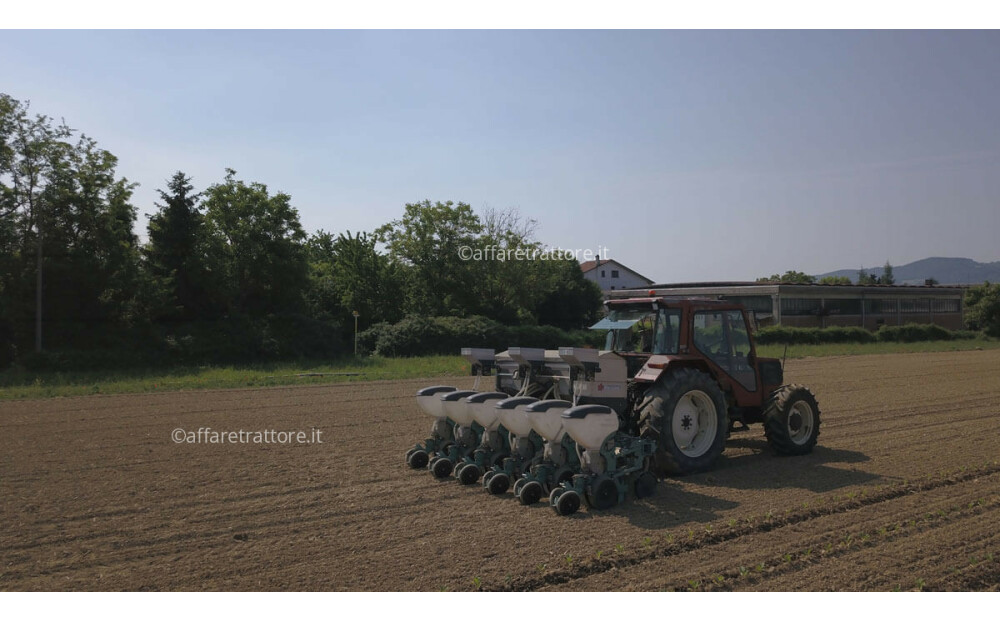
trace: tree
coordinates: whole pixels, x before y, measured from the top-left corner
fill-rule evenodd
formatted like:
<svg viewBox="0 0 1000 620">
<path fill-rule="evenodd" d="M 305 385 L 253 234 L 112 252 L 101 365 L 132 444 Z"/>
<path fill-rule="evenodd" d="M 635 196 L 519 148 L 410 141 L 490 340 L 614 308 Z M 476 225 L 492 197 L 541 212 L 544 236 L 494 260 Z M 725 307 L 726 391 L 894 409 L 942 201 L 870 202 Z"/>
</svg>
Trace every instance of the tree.
<svg viewBox="0 0 1000 620">
<path fill-rule="evenodd" d="M 249 184 L 237 179 L 235 170 L 227 169 L 226 180 L 205 190 L 205 220 L 210 237 L 220 248 L 226 288 L 227 307 L 231 312 L 260 316 L 277 312 L 299 311 L 303 306 L 308 267 L 304 243 L 306 236 L 301 226 L 297 210 L 291 206 L 291 196 L 280 192 L 272 196 L 264 184 L 254 182 Z"/>
<path fill-rule="evenodd" d="M 96 344 L 104 336 L 135 319 L 136 283 L 138 264 L 137 240 L 134 234 L 135 209 L 130 203 L 134 185 L 116 175 L 117 158 L 84 134 L 71 143 L 75 132 L 63 123 L 55 126 L 47 116 L 29 116 L 27 105 L 0 94 L 0 222 L 0 243 L 5 244 L 0 279 L 7 301 L 3 306 L 14 341 L 26 341 L 25 318 L 31 314 L 30 297 L 34 296 L 35 350 L 41 351 L 43 316 L 52 327 L 46 341 L 60 345 Z"/>
<path fill-rule="evenodd" d="M 406 204 L 403 217 L 378 228 L 375 233 L 377 241 L 385 243 L 392 258 L 409 267 L 408 297 L 406 305 L 408 311 L 429 315 L 464 315 L 477 306 L 474 261 L 468 259 L 468 251 L 476 247 L 478 236 L 482 231 L 482 222 L 467 203 L 435 202 L 426 201 Z"/>
<path fill-rule="evenodd" d="M 218 313 L 218 302 L 214 303 L 218 286 L 215 269 L 217 257 L 213 251 L 198 200 L 201 194 L 195 193 L 188 176 L 178 170 L 166 184 L 169 191 L 157 190 L 164 204 L 157 203 L 158 211 L 150 217 L 148 228 L 149 241 L 144 250 L 147 266 L 154 279 L 165 291 L 168 298 L 167 306 L 162 313 L 163 318 L 186 320 L 212 317 Z"/>
<path fill-rule="evenodd" d="M 343 324 L 351 322 L 352 311 L 358 311 L 365 325 L 381 322 L 393 323 L 403 318 L 403 307 L 400 301 L 405 294 L 404 274 L 400 265 L 377 251 L 375 237 L 366 233 L 353 234 L 349 231 L 334 238 L 331 234 L 321 230 L 308 240 L 312 282 L 309 296 L 315 317 L 333 318 Z"/>
<path fill-rule="evenodd" d="M 585 278 L 577 260 L 548 261 L 549 280 L 544 288 L 536 309 L 538 324 L 557 326 L 564 329 L 579 329 L 593 324 L 598 318 L 603 300 L 603 294 L 598 284 Z"/>
<path fill-rule="evenodd" d="M 883 271 L 883 275 L 879 279 L 879 284 L 889 285 L 893 285 L 895 282 L 892 265 L 887 261 L 884 266 Z"/>
<path fill-rule="evenodd" d="M 858 285 L 876 285 L 879 283 L 879 279 L 875 276 L 863 268 L 858 270 Z"/>
<path fill-rule="evenodd" d="M 487 208 L 481 218 L 482 230 L 474 247 L 482 251 L 482 258 L 466 261 L 473 274 L 475 293 L 470 313 L 488 317 L 506 324 L 529 323 L 539 322 L 536 312 L 537 303 L 555 283 L 553 277 L 559 266 L 539 258 L 543 247 L 534 237 L 537 224 L 535 220 L 523 217 L 516 209 L 500 210 Z"/>
<path fill-rule="evenodd" d="M 815 276 L 808 275 L 802 272 L 790 270 L 781 275 L 775 274 L 768 277 L 757 278 L 756 282 L 772 282 L 790 284 L 813 284 L 816 280 Z"/>
<path fill-rule="evenodd" d="M 966 311 L 965 316 L 966 325 L 971 329 L 980 330 L 993 337 L 1000 337 L 1000 283 L 991 283 L 987 281 L 982 285 L 969 287 L 965 294 L 964 302 Z"/>
<path fill-rule="evenodd" d="M 35 351 L 42 350 L 43 243 L 47 212 L 45 194 L 61 155 L 67 150 L 65 142 L 73 132 L 64 123 L 54 127 L 49 117 L 41 115 L 29 116 L 29 104 L 18 101 L 6 94 L 0 93 L 0 191 L 2 198 L 0 205 L 0 219 L 9 219 L 9 228 L 17 239 L 17 248 L 12 248 L 20 259 L 14 262 L 23 264 L 33 249 L 35 260 Z M 7 289 L 19 294 L 22 283 L 13 281 L 19 279 L 15 273 L 7 273 Z M 8 268 L 18 269 L 18 265 L 12 265 Z"/>
<path fill-rule="evenodd" d="M 849 285 L 853 283 L 850 278 L 846 276 L 824 276 L 818 280 L 818 284 L 831 285 Z"/>
<path fill-rule="evenodd" d="M 895 282 L 892 265 L 887 261 L 883 268 L 883 272 L 881 276 L 877 276 L 869 272 L 863 268 L 859 269 L 858 274 L 858 285 L 893 285 Z"/>
</svg>

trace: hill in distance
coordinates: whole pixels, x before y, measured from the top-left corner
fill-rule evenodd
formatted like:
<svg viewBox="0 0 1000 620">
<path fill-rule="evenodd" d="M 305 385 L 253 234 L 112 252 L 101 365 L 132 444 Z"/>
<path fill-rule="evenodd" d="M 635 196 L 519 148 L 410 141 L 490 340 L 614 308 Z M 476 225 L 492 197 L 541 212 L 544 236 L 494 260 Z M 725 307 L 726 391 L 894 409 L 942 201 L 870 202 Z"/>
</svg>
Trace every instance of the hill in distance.
<svg viewBox="0 0 1000 620">
<path fill-rule="evenodd" d="M 893 265 L 895 284 L 923 284 L 925 280 L 933 278 L 940 284 L 980 284 L 985 281 L 996 282 L 1000 281 L 1000 261 L 983 263 L 966 258 L 930 257 L 904 265 Z M 817 279 L 827 276 L 846 276 L 856 283 L 860 267 L 852 269 L 843 269 L 817 275 Z M 883 266 L 866 268 L 867 272 L 881 277 L 883 271 Z"/>
</svg>

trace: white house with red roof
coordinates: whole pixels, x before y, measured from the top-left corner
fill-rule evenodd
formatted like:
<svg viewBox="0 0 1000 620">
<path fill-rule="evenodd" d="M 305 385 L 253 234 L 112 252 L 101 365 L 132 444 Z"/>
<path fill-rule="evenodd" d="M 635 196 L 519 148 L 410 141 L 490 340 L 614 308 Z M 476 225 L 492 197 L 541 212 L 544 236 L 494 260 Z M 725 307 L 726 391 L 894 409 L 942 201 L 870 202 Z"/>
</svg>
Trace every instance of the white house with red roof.
<svg viewBox="0 0 1000 620">
<path fill-rule="evenodd" d="M 581 270 L 583 271 L 584 277 L 597 283 L 603 292 L 628 288 L 635 288 L 651 286 L 655 282 L 620 263 L 612 259 L 589 261 L 580 263 Z"/>
</svg>

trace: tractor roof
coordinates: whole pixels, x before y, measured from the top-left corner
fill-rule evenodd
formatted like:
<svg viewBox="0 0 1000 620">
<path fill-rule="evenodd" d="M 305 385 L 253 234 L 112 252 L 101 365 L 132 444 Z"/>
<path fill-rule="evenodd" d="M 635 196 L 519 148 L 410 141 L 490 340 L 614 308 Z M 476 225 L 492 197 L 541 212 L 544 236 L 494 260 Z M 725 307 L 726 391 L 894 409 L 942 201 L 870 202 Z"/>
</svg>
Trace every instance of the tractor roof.
<svg viewBox="0 0 1000 620">
<path fill-rule="evenodd" d="M 611 307 L 617 306 L 640 305 L 655 304 L 661 307 L 667 308 L 690 307 L 703 307 L 722 308 L 726 307 L 735 308 L 743 307 L 740 304 L 729 301 L 700 297 L 693 297 L 651 296 L 649 297 L 636 297 L 617 299 L 612 299 L 605 301 L 605 305 Z"/>
</svg>

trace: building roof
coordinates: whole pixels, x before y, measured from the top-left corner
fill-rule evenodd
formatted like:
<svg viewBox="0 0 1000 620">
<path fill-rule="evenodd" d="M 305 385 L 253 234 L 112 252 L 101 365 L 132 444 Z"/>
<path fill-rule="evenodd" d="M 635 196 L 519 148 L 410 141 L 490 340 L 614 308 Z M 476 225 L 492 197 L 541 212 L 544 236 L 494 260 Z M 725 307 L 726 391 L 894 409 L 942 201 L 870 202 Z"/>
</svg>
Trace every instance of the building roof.
<svg viewBox="0 0 1000 620">
<path fill-rule="evenodd" d="M 619 262 L 613 259 L 609 259 L 605 260 L 597 260 L 581 262 L 580 265 L 582 273 L 587 273 L 595 269 L 600 266 L 610 264 L 614 264 L 623 269 L 626 270 L 650 283 L 654 282 L 653 280 L 641 274 Z"/>
<path fill-rule="evenodd" d="M 792 283 L 776 281 L 759 282 L 737 281 L 721 281 L 719 282 L 698 282 L 654 284 L 648 287 L 641 288 L 668 288 L 672 289 L 695 288 L 742 287 L 755 287 L 780 286 L 785 287 L 789 286 L 823 288 L 831 289 L 836 288 L 860 288 L 895 289 L 899 290 L 906 289 L 966 289 L 969 285 L 952 284 L 922 285 L 910 285 L 867 284 L 861 285 L 852 283 L 848 284 Z"/>
<path fill-rule="evenodd" d="M 726 296 L 790 294 L 821 295 L 829 293 L 835 296 L 852 295 L 880 295 L 891 294 L 909 297 L 917 296 L 948 297 L 963 295 L 967 285 L 868 285 L 846 284 L 810 284 L 767 282 L 699 282 L 656 284 L 640 287 L 618 289 L 610 292 L 610 296 L 615 297 L 633 296 L 640 291 L 648 295 L 722 295 Z"/>
</svg>

